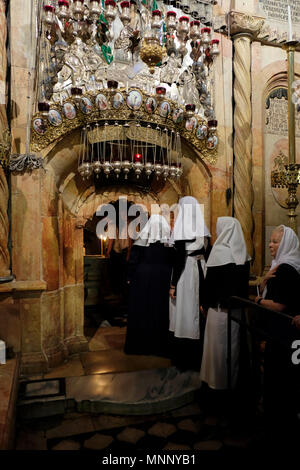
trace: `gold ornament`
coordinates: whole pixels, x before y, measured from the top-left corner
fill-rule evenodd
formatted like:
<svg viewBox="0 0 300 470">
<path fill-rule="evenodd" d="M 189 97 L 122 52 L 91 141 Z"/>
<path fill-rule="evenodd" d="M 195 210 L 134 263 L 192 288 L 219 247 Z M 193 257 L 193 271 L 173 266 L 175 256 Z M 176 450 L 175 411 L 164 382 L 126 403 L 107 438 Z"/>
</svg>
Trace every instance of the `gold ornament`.
<svg viewBox="0 0 300 470">
<path fill-rule="evenodd" d="M 146 63 L 149 68 L 150 73 L 153 74 L 155 69 L 155 67 L 162 59 L 162 50 L 159 39 L 155 37 L 145 37 L 143 43 L 142 47 L 140 51 L 140 56 L 142 60 Z"/>
</svg>

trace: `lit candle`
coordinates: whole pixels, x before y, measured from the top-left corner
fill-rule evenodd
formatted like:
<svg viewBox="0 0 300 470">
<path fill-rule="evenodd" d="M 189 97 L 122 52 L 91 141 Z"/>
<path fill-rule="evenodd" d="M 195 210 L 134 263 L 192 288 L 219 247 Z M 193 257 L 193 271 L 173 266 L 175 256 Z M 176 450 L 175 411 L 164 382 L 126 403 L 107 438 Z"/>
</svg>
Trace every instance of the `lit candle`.
<svg viewBox="0 0 300 470">
<path fill-rule="evenodd" d="M 126 83 L 126 92 L 128 95 L 128 90 L 129 86 L 128 85 L 128 80 Z"/>
<path fill-rule="evenodd" d="M 289 4 L 288 7 L 288 41 L 292 41 L 293 39 L 292 22 L 291 8 Z"/>
</svg>

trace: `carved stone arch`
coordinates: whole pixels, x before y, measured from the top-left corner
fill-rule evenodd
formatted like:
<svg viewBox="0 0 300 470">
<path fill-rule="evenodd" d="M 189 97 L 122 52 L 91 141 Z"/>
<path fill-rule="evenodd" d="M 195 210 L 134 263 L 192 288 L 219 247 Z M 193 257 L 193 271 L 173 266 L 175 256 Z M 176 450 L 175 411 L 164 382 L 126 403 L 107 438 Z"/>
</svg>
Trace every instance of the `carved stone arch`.
<svg viewBox="0 0 300 470">
<path fill-rule="evenodd" d="M 44 337 L 43 346 L 51 365 L 58 364 L 64 356 L 64 351 L 71 353 L 76 353 L 86 349 L 87 345 L 83 330 L 84 320 L 84 286 L 83 229 L 88 218 L 93 216 L 97 208 L 97 203 L 102 201 L 109 202 L 118 197 L 118 188 L 109 188 L 102 191 L 108 193 L 98 195 L 92 181 L 84 184 L 77 170 L 78 160 L 78 153 L 80 149 L 80 136 L 78 129 L 67 135 L 62 139 L 57 140 L 43 150 L 43 154 L 46 172 L 40 171 L 41 185 L 42 232 L 43 241 L 42 248 L 42 262 L 43 278 L 47 285 L 47 290 L 44 294 L 45 302 L 55 302 L 55 307 L 62 326 L 61 335 L 57 345 L 53 349 L 50 339 Z M 187 194 L 194 196 L 210 208 L 212 174 L 211 167 L 203 161 L 201 152 L 195 150 L 194 146 L 183 138 L 182 143 L 184 175 L 179 181 L 168 180 L 162 184 L 160 191 L 149 191 L 144 193 L 136 187 L 128 187 L 123 193 L 128 194 L 128 199 L 144 201 L 148 204 L 155 203 L 167 203 L 171 205 Z M 206 223 L 210 225 L 210 211 L 208 209 Z M 53 320 L 53 331 L 57 322 Z"/>
</svg>

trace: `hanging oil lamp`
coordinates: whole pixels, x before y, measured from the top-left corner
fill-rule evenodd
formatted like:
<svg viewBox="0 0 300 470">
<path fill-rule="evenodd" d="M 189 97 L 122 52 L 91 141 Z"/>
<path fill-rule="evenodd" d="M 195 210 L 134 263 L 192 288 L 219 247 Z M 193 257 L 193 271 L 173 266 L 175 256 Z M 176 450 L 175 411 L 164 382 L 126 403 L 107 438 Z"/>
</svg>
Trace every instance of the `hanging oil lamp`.
<svg viewBox="0 0 300 470">
<path fill-rule="evenodd" d="M 217 39 L 213 39 L 211 42 L 211 52 L 210 50 L 211 55 L 215 57 L 219 55 L 220 54 L 219 45 L 219 40 Z"/>
<path fill-rule="evenodd" d="M 190 23 L 190 37 L 192 41 L 197 41 L 201 36 L 200 21 L 196 20 Z"/>
<path fill-rule="evenodd" d="M 117 14 L 116 3 L 114 0 L 106 0 L 105 3 L 105 9 L 104 16 L 107 21 L 110 26 L 115 19 Z"/>
<path fill-rule="evenodd" d="M 45 5 L 44 8 L 44 21 L 45 25 L 49 28 L 51 28 L 54 23 L 55 19 L 55 12 L 56 10 L 54 6 L 50 5 Z"/>
<path fill-rule="evenodd" d="M 57 15 L 59 19 L 63 22 L 65 22 L 69 17 L 70 16 L 69 11 L 69 2 L 66 0 L 59 0 L 58 3 L 58 10 Z"/>
<path fill-rule="evenodd" d="M 179 39 L 184 39 L 188 36 L 189 32 L 189 18 L 185 16 L 181 16 L 179 19 L 179 21 L 177 27 L 177 34 Z"/>
<path fill-rule="evenodd" d="M 154 33 L 150 31 L 150 32 L 146 33 L 144 37 L 143 43 L 140 52 L 140 56 L 142 60 L 149 68 L 150 73 L 153 74 L 156 66 L 162 59 L 162 50 L 160 40 L 156 37 Z"/>
<path fill-rule="evenodd" d="M 47 118 L 48 116 L 49 111 L 50 107 L 49 103 L 45 102 L 39 102 L 38 105 L 38 110 L 41 114 L 44 117 L 42 118 Z"/>
<path fill-rule="evenodd" d="M 195 113 L 196 108 L 195 104 L 188 104 L 185 106 L 186 116 L 186 117 L 191 118 Z"/>
<path fill-rule="evenodd" d="M 73 16 L 77 22 L 83 19 L 84 13 L 84 0 L 74 0 L 73 3 Z"/>
<path fill-rule="evenodd" d="M 173 34 L 176 29 L 177 25 L 176 20 L 177 15 L 176 12 L 172 11 L 168 11 L 167 13 L 166 22 L 166 29 L 167 33 L 172 34 Z"/>
<path fill-rule="evenodd" d="M 83 92 L 82 88 L 78 87 L 72 87 L 71 90 L 71 94 L 75 101 L 77 106 L 79 106 L 80 100 L 82 96 Z"/>
<path fill-rule="evenodd" d="M 121 11 L 120 15 L 120 19 L 125 27 L 127 25 L 129 24 L 131 20 L 130 7 L 130 2 L 128 1 L 124 1 L 120 3 Z"/>
<path fill-rule="evenodd" d="M 177 168 L 173 163 L 170 167 L 169 172 L 171 177 L 174 178 L 177 176 Z"/>
<path fill-rule="evenodd" d="M 216 120 L 209 120 L 207 124 L 208 124 L 208 127 L 209 133 L 213 133 L 216 132 L 217 128 L 218 121 Z"/>
<path fill-rule="evenodd" d="M 97 20 L 100 15 L 101 11 L 100 2 L 100 0 L 90 0 L 89 11 L 90 18 L 95 21 L 96 20 Z"/>
<path fill-rule="evenodd" d="M 177 166 L 176 177 L 179 178 L 181 177 L 183 173 L 183 169 L 182 168 L 180 163 L 178 167 Z"/>
<path fill-rule="evenodd" d="M 207 47 L 211 42 L 211 29 L 207 27 L 201 29 L 202 39 L 201 37 L 202 43 L 203 45 Z"/>
<path fill-rule="evenodd" d="M 141 174 L 143 170 L 143 159 L 142 154 L 138 153 L 136 153 L 133 158 L 133 168 L 137 178 L 138 179 Z"/>
<path fill-rule="evenodd" d="M 161 27 L 161 11 L 159 10 L 153 10 L 152 13 L 151 28 L 155 30 L 159 30 Z"/>
</svg>

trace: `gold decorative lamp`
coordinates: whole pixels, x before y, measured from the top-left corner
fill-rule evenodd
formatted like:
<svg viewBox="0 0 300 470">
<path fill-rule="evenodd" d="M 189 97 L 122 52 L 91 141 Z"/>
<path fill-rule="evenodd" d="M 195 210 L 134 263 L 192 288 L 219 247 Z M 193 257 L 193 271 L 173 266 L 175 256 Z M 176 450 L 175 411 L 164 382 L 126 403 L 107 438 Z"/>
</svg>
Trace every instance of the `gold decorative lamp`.
<svg viewBox="0 0 300 470">
<path fill-rule="evenodd" d="M 154 36 L 149 36 L 144 38 L 141 50 L 140 51 L 140 57 L 144 61 L 149 68 L 150 73 L 153 74 L 156 66 L 162 60 L 162 56 L 163 52 L 159 39 L 153 35 Z"/>
</svg>

